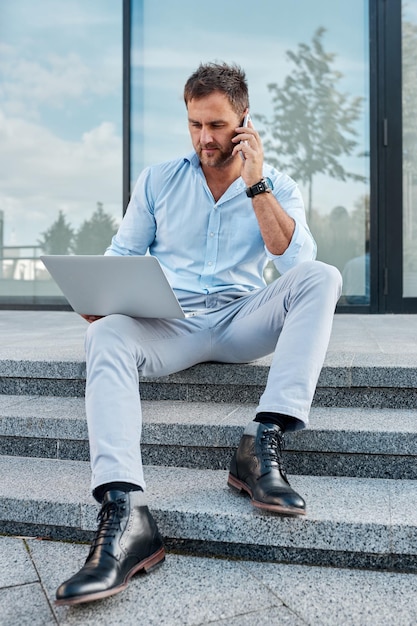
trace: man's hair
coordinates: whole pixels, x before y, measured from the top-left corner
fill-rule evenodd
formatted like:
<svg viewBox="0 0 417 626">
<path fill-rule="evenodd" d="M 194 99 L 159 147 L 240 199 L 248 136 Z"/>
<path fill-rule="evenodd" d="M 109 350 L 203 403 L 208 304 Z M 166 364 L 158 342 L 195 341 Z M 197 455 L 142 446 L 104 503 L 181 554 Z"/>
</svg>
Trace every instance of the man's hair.
<svg viewBox="0 0 417 626">
<path fill-rule="evenodd" d="M 232 107 L 238 115 L 242 114 L 245 109 L 249 107 L 249 102 L 248 87 L 245 72 L 236 64 L 230 65 L 223 63 L 208 63 L 200 65 L 196 71 L 190 76 L 185 85 L 184 92 L 184 100 L 187 107 L 189 100 L 203 98 L 217 91 L 226 95 Z"/>
</svg>

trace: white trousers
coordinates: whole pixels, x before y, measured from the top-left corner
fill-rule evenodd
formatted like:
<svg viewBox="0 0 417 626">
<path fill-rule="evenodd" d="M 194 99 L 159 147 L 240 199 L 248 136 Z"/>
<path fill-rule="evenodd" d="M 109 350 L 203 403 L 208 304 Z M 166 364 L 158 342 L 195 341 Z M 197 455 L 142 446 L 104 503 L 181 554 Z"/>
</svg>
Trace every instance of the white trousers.
<svg viewBox="0 0 417 626">
<path fill-rule="evenodd" d="M 328 347 L 335 307 L 341 292 L 341 276 L 336 268 L 317 261 L 300 264 L 266 287 L 217 306 L 215 296 L 202 297 L 202 302 L 215 307 L 195 316 L 175 320 L 137 319 L 121 315 L 111 315 L 90 324 L 86 337 L 86 356 L 87 370 L 86 403 L 92 473 L 92 490 L 102 484 L 115 481 L 131 482 L 145 488 L 140 449 L 142 419 L 139 388 L 139 376 L 155 377 L 167 375 L 206 361 L 234 363 L 248 362 L 274 352 L 266 387 L 255 412 L 278 412 L 297 418 L 300 429 L 306 425 L 317 382 Z"/>
</svg>

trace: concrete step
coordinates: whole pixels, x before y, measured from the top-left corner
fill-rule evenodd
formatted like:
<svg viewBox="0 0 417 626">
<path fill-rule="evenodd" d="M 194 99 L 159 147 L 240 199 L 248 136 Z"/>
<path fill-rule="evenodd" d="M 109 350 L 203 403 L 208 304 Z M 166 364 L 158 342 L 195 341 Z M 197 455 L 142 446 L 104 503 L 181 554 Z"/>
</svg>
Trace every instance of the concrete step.
<svg viewBox="0 0 417 626">
<path fill-rule="evenodd" d="M 249 499 L 229 489 L 226 484 L 227 472 L 223 470 L 206 470 L 150 466 L 145 469 L 148 485 L 148 501 L 169 549 L 186 553 L 258 560 L 362 568 L 389 569 L 399 571 L 417 571 L 417 482 L 412 481 L 334 477 L 292 476 L 290 484 L 307 499 L 308 515 L 301 518 L 283 517 L 259 511 L 250 505 Z M 90 539 L 95 528 L 97 508 L 89 492 L 89 467 L 87 462 L 2 456 L 0 460 L 0 533 L 82 541 Z"/>
<path fill-rule="evenodd" d="M 289 472 L 293 474 L 417 479 L 417 421 L 415 411 L 404 409 L 370 409 L 313 407 L 310 418 L 310 427 L 302 432 L 286 434 L 286 463 Z M 256 404 L 168 401 L 143 401 L 144 423 L 142 441 L 144 463 L 204 469 L 227 469 L 233 451 L 237 445 L 246 424 L 253 419 Z M 89 457 L 87 428 L 84 409 L 84 401 L 80 398 L 63 398 L 36 396 L 0 396 L 0 454 L 23 456 L 87 461 Z"/>
<path fill-rule="evenodd" d="M 313 404 L 317 406 L 342 406 L 378 408 L 414 408 L 417 385 L 417 366 L 414 354 L 399 354 L 391 355 L 333 352 L 329 352 L 320 376 Z M 156 379 L 142 378 L 141 383 L 142 398 L 146 400 L 167 400 L 229 402 L 257 402 L 265 386 L 271 360 L 270 356 L 248 364 L 231 364 L 205 363 L 172 375 Z M 50 359 L 38 359 L 0 358 L 0 394 L 41 395 L 68 397 L 83 397 L 85 389 L 85 361 L 81 358 L 76 359 L 70 358 L 61 360 L 55 355 Z"/>
</svg>

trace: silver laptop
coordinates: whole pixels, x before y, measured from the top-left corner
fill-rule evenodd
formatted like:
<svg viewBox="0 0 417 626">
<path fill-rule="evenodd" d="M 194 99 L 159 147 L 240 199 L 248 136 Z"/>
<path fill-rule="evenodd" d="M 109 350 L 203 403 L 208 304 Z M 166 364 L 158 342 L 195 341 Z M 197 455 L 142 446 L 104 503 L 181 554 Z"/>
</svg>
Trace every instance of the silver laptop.
<svg viewBox="0 0 417 626">
<path fill-rule="evenodd" d="M 74 310 L 79 314 L 104 316 L 117 313 L 135 317 L 158 318 L 183 318 L 185 315 L 165 275 L 157 258 L 150 256 L 54 255 L 45 255 L 40 257 L 52 277 L 58 285 Z"/>
</svg>

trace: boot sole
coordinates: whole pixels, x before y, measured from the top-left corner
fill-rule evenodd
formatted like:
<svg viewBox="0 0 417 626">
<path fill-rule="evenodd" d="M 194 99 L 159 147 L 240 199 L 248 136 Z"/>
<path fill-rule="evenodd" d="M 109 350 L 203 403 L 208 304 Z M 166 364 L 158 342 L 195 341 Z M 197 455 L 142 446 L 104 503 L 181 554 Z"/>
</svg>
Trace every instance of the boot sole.
<svg viewBox="0 0 417 626">
<path fill-rule="evenodd" d="M 248 485 L 231 474 L 228 475 L 228 486 L 240 492 L 244 492 L 250 496 L 252 505 L 260 509 L 277 513 L 288 516 L 301 516 L 306 515 L 306 510 L 294 507 L 286 507 L 267 503 L 255 500 L 252 491 Z"/>
<path fill-rule="evenodd" d="M 98 600 L 106 598 L 116 594 L 124 590 L 133 576 L 140 571 L 148 573 L 162 564 L 165 559 L 165 550 L 162 546 L 157 552 L 143 560 L 128 572 L 123 583 L 115 587 L 102 591 L 96 593 L 56 600 L 54 604 L 57 606 L 68 605 L 75 605 Z"/>
</svg>

